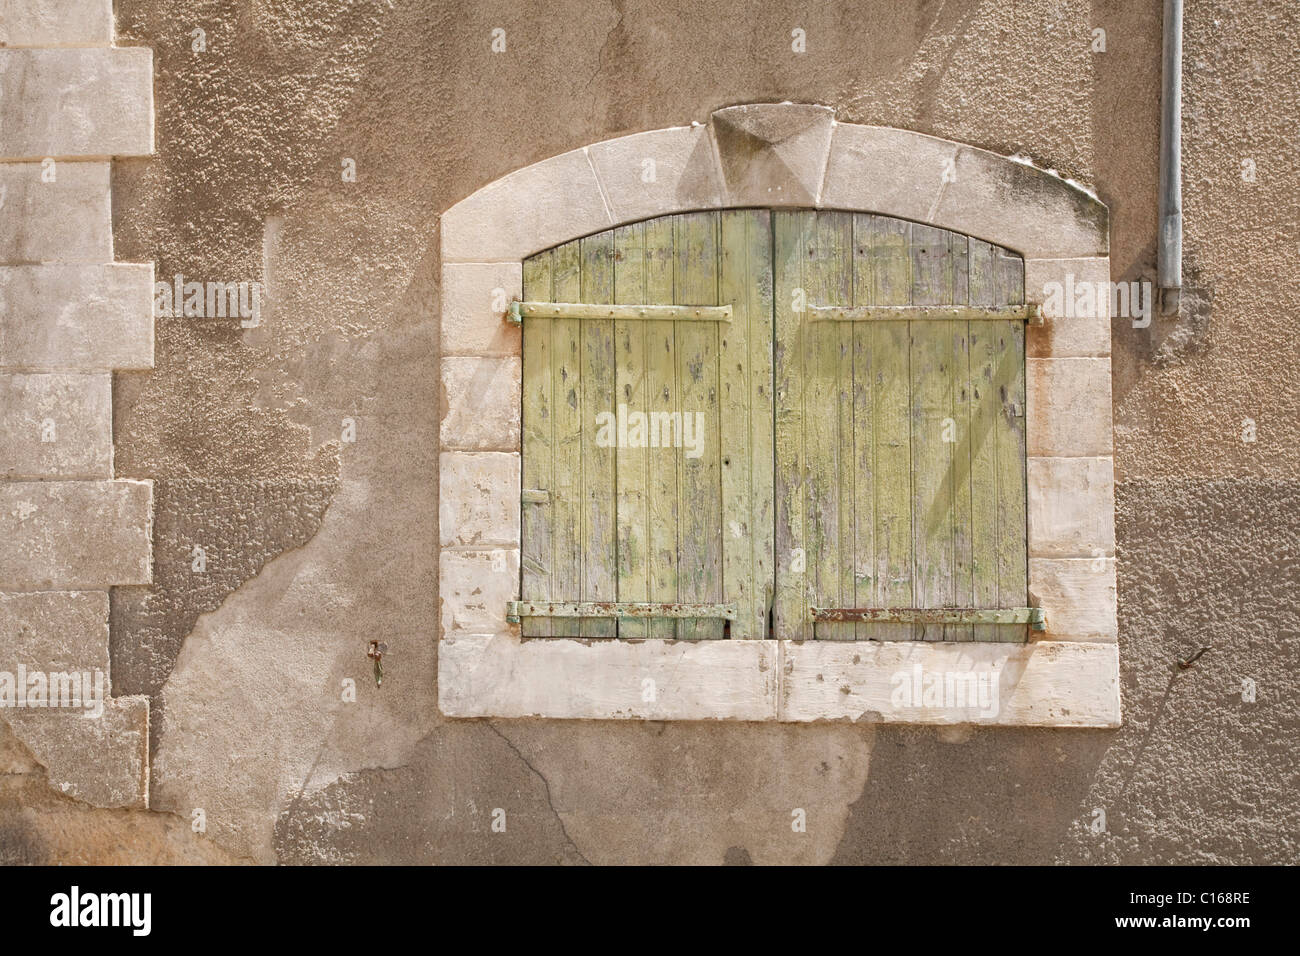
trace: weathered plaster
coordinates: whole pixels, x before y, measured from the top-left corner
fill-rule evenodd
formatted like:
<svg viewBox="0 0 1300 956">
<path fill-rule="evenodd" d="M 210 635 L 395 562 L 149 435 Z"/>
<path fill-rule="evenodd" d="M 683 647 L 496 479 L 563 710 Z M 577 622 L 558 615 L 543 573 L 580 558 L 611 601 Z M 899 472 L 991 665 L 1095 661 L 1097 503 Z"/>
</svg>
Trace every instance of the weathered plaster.
<svg viewBox="0 0 1300 956">
<path fill-rule="evenodd" d="M 1075 326 L 1081 356 L 1113 354 L 1119 605 L 1127 727 L 1117 730 L 975 729 L 963 740 L 928 728 L 438 720 L 432 662 L 410 656 L 438 625 L 430 554 L 435 550 L 438 281 L 436 214 L 512 170 L 613 136 L 674 126 L 736 103 L 785 100 L 827 103 L 846 122 L 901 128 L 1032 160 L 1094 186 L 1112 213 L 1110 259 L 1116 280 L 1154 269 L 1160 7 L 1117 3 L 774 4 L 562 2 L 526 12 L 516 4 L 269 2 L 218 12 L 198 0 L 119 0 L 118 38 L 154 47 L 159 146 L 154 160 L 116 163 L 114 237 L 121 257 L 204 278 L 271 280 L 277 317 L 255 332 L 160 320 L 157 371 L 117 376 L 116 451 L 119 474 L 162 477 L 329 478 L 313 449 L 338 437 L 341 417 L 358 418 L 358 444 L 343 448 L 340 490 L 370 501 L 331 507 L 314 540 L 269 565 L 213 615 L 168 693 L 211 731 L 163 730 L 160 743 L 174 755 L 175 783 L 154 779 L 177 807 L 205 801 L 228 811 L 203 845 L 251 847 L 258 858 L 299 861 L 782 860 L 802 851 L 789 826 L 790 808 L 809 807 L 809 859 L 849 862 L 1289 862 L 1300 846 L 1296 801 L 1294 568 L 1300 440 L 1296 340 L 1284 317 L 1300 313 L 1288 229 L 1300 218 L 1291 132 L 1300 120 L 1294 61 L 1300 11 L 1282 4 L 1246 17 L 1228 0 L 1189 7 L 1185 43 L 1185 238 L 1190 278 L 1214 292 L 1209 317 Z M 297 716 L 326 698 L 301 691 L 299 668 L 321 665 L 356 676 L 367 709 L 365 640 L 374 633 L 390 641 L 383 709 L 353 718 L 376 723 L 372 738 L 332 740 L 327 722 Z M 188 827 L 133 830 L 119 817 L 68 815 L 69 832 L 116 836 L 146 859 L 194 845 Z M 247 484 L 192 517 L 221 522 L 255 493 Z M 533 818 L 492 834 L 490 809 L 505 805 Z M 1174 679 L 1172 661 L 1205 643 L 1216 648 Z M 1087 828 L 1095 806 L 1109 807 L 1110 833 L 1099 838 Z M 1260 705 L 1240 703 L 1240 678 L 1259 677 Z M 212 54 L 190 53 L 192 25 L 205 24 Z M 508 29 L 510 53 L 489 53 L 490 29 Z M 1257 183 L 1242 183 L 1239 162 L 1248 153 L 1260 163 Z M 788 52 L 792 25 L 808 31 L 809 53 Z M 358 183 L 339 182 L 340 157 L 357 158 Z M 325 811 L 335 805 L 365 816 L 350 829 Z M 1093 26 L 1108 30 L 1108 52 L 1089 52 Z M 1239 439 L 1244 416 L 1261 424 L 1256 444 Z M 236 715 L 240 700 L 252 702 L 259 722 Z M 327 743 L 321 777 L 306 772 Z"/>
</svg>

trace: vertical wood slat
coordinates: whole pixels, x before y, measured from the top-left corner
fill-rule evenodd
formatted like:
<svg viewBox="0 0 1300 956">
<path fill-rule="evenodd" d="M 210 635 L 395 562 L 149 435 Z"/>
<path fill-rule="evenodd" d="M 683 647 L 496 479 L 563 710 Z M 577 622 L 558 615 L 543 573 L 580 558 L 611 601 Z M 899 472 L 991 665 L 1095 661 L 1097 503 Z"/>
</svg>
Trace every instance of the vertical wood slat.
<svg viewBox="0 0 1300 956">
<path fill-rule="evenodd" d="M 529 324 L 522 336 L 522 488 L 553 490 L 553 401 L 552 339 L 554 330 L 553 320 L 542 319 Z M 521 508 L 521 597 L 525 600 L 548 601 L 557 598 L 553 578 L 554 572 L 553 511 L 550 504 L 522 503 Z M 526 260 L 523 266 L 523 293 L 526 299 L 551 302 L 553 295 L 553 253 L 549 250 Z M 546 618 L 525 618 L 521 623 L 524 636 L 547 637 L 553 633 L 553 622 Z"/>
<path fill-rule="evenodd" d="M 692 458 L 685 447 L 675 456 L 679 466 L 679 555 L 678 600 L 684 603 L 712 603 L 722 601 L 721 481 L 719 448 L 718 327 L 713 323 L 676 323 L 677 364 L 683 437 L 687 430 L 687 416 L 702 423 L 702 454 Z M 718 304 L 719 215 L 710 212 L 685 214 L 676 218 L 676 304 Z M 717 639 L 723 636 L 723 623 L 716 619 L 683 619 L 678 621 L 679 640 Z"/>
<path fill-rule="evenodd" d="M 912 514 L 910 322 L 887 321 L 868 324 L 874 374 L 870 383 L 872 416 L 862 423 L 870 428 L 870 435 L 858 440 L 870 446 L 873 464 L 874 548 L 872 599 L 859 606 L 914 607 Z M 895 306 L 912 304 L 911 223 L 884 217 L 870 217 L 871 249 L 872 304 Z M 861 623 L 856 633 L 858 638 L 887 641 L 919 639 L 920 626 L 897 622 L 876 625 Z"/>
<path fill-rule="evenodd" d="M 647 560 L 649 601 L 678 602 L 678 468 L 675 454 L 667 454 L 657 449 L 647 449 Z M 647 412 L 670 412 L 679 406 L 675 336 L 675 324 L 671 321 L 644 322 L 647 384 Z M 670 216 L 646 222 L 644 251 L 646 304 L 675 304 L 675 222 Z M 674 639 L 677 634 L 677 621 L 660 619 L 648 621 L 647 636 L 659 639 Z"/>
<path fill-rule="evenodd" d="M 582 393 L 582 321 L 575 319 L 552 319 L 552 402 L 554 426 L 552 437 L 553 464 L 550 512 L 552 517 L 552 582 L 555 600 L 563 600 L 568 594 L 581 598 L 585 556 L 582 548 L 582 517 L 584 498 L 583 444 L 584 440 Z M 573 301 L 581 295 L 580 242 L 572 242 L 553 250 L 553 301 Z M 581 621 L 574 619 L 556 619 L 551 622 L 555 636 L 575 636 L 580 633 Z"/>
<path fill-rule="evenodd" d="M 912 480 L 912 511 L 915 596 L 920 607 L 953 606 L 955 555 L 951 440 L 953 396 L 951 367 L 952 355 L 950 323 L 915 321 L 910 323 Z M 913 305 L 946 305 L 952 302 L 953 264 L 949 234 L 942 230 L 914 223 L 912 229 Z M 923 640 L 942 640 L 943 625 L 921 625 Z"/>
<path fill-rule="evenodd" d="M 1018 322 L 1000 323 L 1001 345 L 995 384 L 995 399 L 1000 401 L 997 462 L 998 480 L 998 563 L 999 605 L 1003 607 L 1022 606 L 1027 602 L 1026 463 L 1025 326 Z M 1009 304 L 1022 304 L 1024 300 L 1024 260 L 997 250 L 996 262 L 999 298 Z M 1006 641 L 1024 641 L 1028 635 L 1024 627 L 1002 627 L 994 638 Z"/>
<path fill-rule="evenodd" d="M 733 305 L 733 321 L 719 326 L 720 448 L 722 471 L 722 507 L 723 577 L 727 601 L 737 604 L 738 614 L 731 626 L 731 639 L 761 639 L 767 636 L 773 572 L 772 555 L 773 518 L 772 503 L 773 461 L 771 383 L 772 304 L 770 214 L 767 210 L 725 210 L 721 215 L 720 303 Z"/>
<path fill-rule="evenodd" d="M 808 214 L 799 211 L 777 210 L 773 212 L 774 287 L 775 491 L 776 523 L 774 543 L 775 580 L 774 584 L 773 615 L 775 633 L 784 639 L 811 640 L 814 636 L 809 608 L 816 593 L 809 585 L 812 573 L 806 542 L 804 423 L 804 380 L 801 361 L 806 345 L 806 291 L 802 285 L 802 252 L 809 223 Z"/>
<path fill-rule="evenodd" d="M 613 320 L 583 320 L 579 321 L 582 345 L 581 403 L 583 491 L 581 512 L 582 566 L 580 581 L 580 600 L 601 602 L 617 600 L 616 579 L 615 462 L 617 434 L 613 445 L 599 441 L 598 417 L 616 412 Z M 581 278 L 579 301 L 597 304 L 612 304 L 614 292 L 614 239 L 612 231 L 580 240 Z M 582 619 L 578 630 L 582 637 L 600 638 L 617 636 L 616 621 L 608 619 Z"/>
<path fill-rule="evenodd" d="M 970 462 L 972 606 L 994 608 L 999 606 L 998 505 L 997 499 L 1000 409 L 994 380 L 1001 356 L 1000 343 L 1004 342 L 1003 330 L 988 323 L 971 322 L 970 327 L 969 374 Z M 969 298 L 971 305 L 992 307 L 998 300 L 999 291 L 995 269 L 994 248 L 987 243 L 970 239 Z M 995 625 L 974 625 L 970 639 L 977 641 L 998 640 L 1002 629 Z"/>
<path fill-rule="evenodd" d="M 615 451 L 617 542 L 617 600 L 625 602 L 648 602 L 650 598 L 649 565 L 649 449 L 629 443 Z M 646 358 L 646 322 L 619 321 L 615 323 L 615 402 L 643 412 L 649 409 Z M 614 230 L 614 302 L 621 304 L 647 303 L 646 223 L 636 223 Z M 628 640 L 650 637 L 651 622 L 645 618 L 617 621 L 617 635 Z"/>
</svg>

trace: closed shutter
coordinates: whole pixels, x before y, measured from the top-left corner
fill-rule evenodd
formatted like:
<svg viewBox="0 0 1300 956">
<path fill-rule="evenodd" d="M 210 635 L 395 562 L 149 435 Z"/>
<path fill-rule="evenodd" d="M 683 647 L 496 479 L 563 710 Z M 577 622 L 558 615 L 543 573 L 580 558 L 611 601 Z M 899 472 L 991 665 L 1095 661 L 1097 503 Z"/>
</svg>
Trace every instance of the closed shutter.
<svg viewBox="0 0 1300 956">
<path fill-rule="evenodd" d="M 775 615 L 777 633 L 799 639 L 1025 640 L 1026 624 L 981 623 L 991 616 L 966 613 L 967 623 L 928 622 L 925 613 L 870 616 L 868 609 L 1021 609 L 1026 601 L 1024 319 L 934 318 L 963 312 L 934 308 L 925 318 L 881 319 L 862 307 L 946 307 L 1009 308 L 1023 303 L 1023 260 L 988 244 L 932 227 L 863 214 L 792 211 L 775 213 L 777 585 Z M 813 608 L 825 610 L 825 619 L 814 620 Z"/>
<path fill-rule="evenodd" d="M 770 614 L 777 636 L 796 639 L 1010 641 L 1026 638 L 1025 390 L 1022 259 L 979 240 L 901 220 L 842 212 L 727 210 L 665 217 L 625 226 L 541 252 L 524 263 L 522 600 L 515 609 L 527 636 L 699 639 L 768 637 Z"/>
<path fill-rule="evenodd" d="M 523 319 L 523 488 L 522 599 L 524 636 L 557 636 L 702 639 L 766 637 L 772 583 L 771 302 L 770 214 L 763 209 L 677 215 L 626 226 L 542 252 L 524 263 L 524 297 L 526 301 L 625 306 L 731 306 L 729 319 L 641 318 L 622 311 L 613 318 L 530 315 Z M 692 616 L 691 608 L 645 607 L 674 604 L 710 607 L 708 615 Z M 589 616 L 565 618 L 565 609 Z"/>
</svg>

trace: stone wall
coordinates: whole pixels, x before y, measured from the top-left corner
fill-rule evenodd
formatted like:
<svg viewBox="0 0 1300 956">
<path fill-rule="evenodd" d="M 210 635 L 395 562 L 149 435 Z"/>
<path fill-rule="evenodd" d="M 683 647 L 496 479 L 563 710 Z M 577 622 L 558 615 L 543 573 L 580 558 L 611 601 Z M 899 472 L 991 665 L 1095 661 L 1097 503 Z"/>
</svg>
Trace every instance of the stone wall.
<svg viewBox="0 0 1300 956">
<path fill-rule="evenodd" d="M 102 673 L 106 692 L 111 685 L 108 624 L 110 587 L 148 584 L 151 579 L 152 483 L 115 478 L 112 399 L 114 372 L 153 367 L 152 264 L 114 263 L 110 180 L 113 157 L 149 155 L 153 148 L 152 54 L 148 48 L 114 46 L 112 0 L 3 0 L 0 4 L 0 671 Z M 140 695 L 107 698 L 101 717 L 85 717 L 82 708 L 5 709 L 0 714 L 60 792 L 98 807 L 146 807 L 148 800 L 148 699 Z"/>
</svg>

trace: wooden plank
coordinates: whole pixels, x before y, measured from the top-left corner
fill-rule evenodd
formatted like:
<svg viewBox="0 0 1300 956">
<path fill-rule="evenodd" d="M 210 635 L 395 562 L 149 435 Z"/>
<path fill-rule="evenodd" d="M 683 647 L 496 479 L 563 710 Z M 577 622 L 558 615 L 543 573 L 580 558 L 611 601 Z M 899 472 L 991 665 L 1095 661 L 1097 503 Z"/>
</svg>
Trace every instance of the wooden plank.
<svg viewBox="0 0 1300 956">
<path fill-rule="evenodd" d="M 852 604 L 854 556 L 852 511 L 854 472 L 852 465 L 852 328 L 843 324 L 813 324 L 805 312 L 804 387 L 804 443 L 806 534 L 807 559 L 813 586 L 810 603 L 829 605 Z M 852 214 L 837 212 L 804 212 L 812 224 L 805 232 L 808 241 L 801 260 L 809 304 L 852 305 Z M 815 638 L 825 640 L 853 640 L 856 628 L 852 623 L 828 622 L 814 626 Z"/>
<path fill-rule="evenodd" d="M 988 609 L 964 607 L 938 608 L 897 608 L 823 607 L 813 606 L 812 613 L 814 620 L 820 622 L 904 622 L 966 627 L 975 626 L 1032 625 L 1041 630 L 1045 617 L 1043 609 L 1026 607 Z"/>
<path fill-rule="evenodd" d="M 938 607 L 954 604 L 953 578 L 955 558 L 953 508 L 953 489 L 951 480 L 953 391 L 950 369 L 952 354 L 950 330 L 938 322 L 913 322 L 910 326 L 913 475 L 912 500 L 916 604 L 920 607 Z M 913 300 L 916 305 L 951 304 L 953 265 L 948 232 L 914 223 L 912 230 Z M 922 640 L 943 640 L 943 626 L 922 625 Z"/>
<path fill-rule="evenodd" d="M 683 603 L 712 603 L 722 600 L 722 557 L 718 342 L 719 328 L 701 323 L 677 323 L 675 328 L 682 431 L 682 446 L 672 451 L 679 464 L 679 600 Z M 719 214 L 714 211 L 677 216 L 676 242 L 677 262 L 675 289 L 677 304 L 712 304 L 718 302 Z M 719 621 L 682 619 L 678 624 L 678 637 L 685 640 L 720 639 L 725 634 Z M 696 447 L 686 447 L 694 430 Z"/>
<path fill-rule="evenodd" d="M 614 467 L 618 440 L 617 427 L 604 429 L 613 433 L 613 442 L 601 441 L 600 416 L 616 414 L 613 321 L 588 319 L 579 322 L 582 345 L 581 395 L 583 439 L 583 493 L 581 513 L 582 567 L 580 598 L 584 601 L 603 602 L 616 600 L 617 565 Z M 581 276 L 580 301 L 604 305 L 612 302 L 614 291 L 614 239 L 612 231 L 580 240 Z M 582 620 L 579 629 L 582 637 L 601 638 L 617 636 L 616 623 L 603 620 Z"/>
<path fill-rule="evenodd" d="M 584 482 L 583 453 L 584 438 L 582 396 L 582 321 L 570 319 L 553 320 L 552 343 L 552 408 L 553 412 L 551 533 L 553 545 L 552 600 L 576 600 L 582 596 L 583 561 L 582 520 Z M 580 242 L 574 241 L 553 249 L 553 296 L 569 302 L 579 297 L 581 290 Z M 555 619 L 552 628 L 553 636 L 580 636 L 580 621 Z"/>
<path fill-rule="evenodd" d="M 874 528 L 872 599 L 857 598 L 859 603 L 885 607 L 908 607 L 914 602 L 914 572 L 912 516 L 910 325 L 905 321 L 874 323 L 868 330 L 873 361 L 873 375 L 870 384 Z M 911 223 L 884 217 L 870 217 L 870 251 L 871 287 L 874 304 L 893 306 L 912 304 Z M 857 628 L 857 638 L 887 641 L 913 640 L 920 636 L 918 629 L 909 624 L 861 625 Z"/>
<path fill-rule="evenodd" d="M 507 619 L 538 616 L 545 617 L 579 618 L 592 621 L 614 619 L 623 622 L 651 619 L 707 619 L 734 620 L 737 615 L 736 606 L 731 603 L 709 604 L 692 604 L 641 602 L 547 602 L 507 601 Z"/>
<path fill-rule="evenodd" d="M 647 602 L 650 598 L 648 552 L 649 452 L 643 441 L 636 443 L 629 427 L 628 443 L 617 450 L 615 468 L 617 524 L 617 600 L 624 602 Z M 632 413 L 645 414 L 649 409 L 648 382 L 646 366 L 646 325 L 644 321 L 621 319 L 615 321 L 615 399 Z M 614 230 L 614 298 L 616 302 L 646 302 L 645 223 L 637 223 Z M 617 631 L 619 638 L 636 639 L 650 637 L 650 622 L 644 618 L 618 621 Z"/>
<path fill-rule="evenodd" d="M 648 600 L 661 602 L 678 602 L 678 468 L 676 456 L 655 448 L 648 448 L 646 457 L 647 477 Z M 668 413 L 678 408 L 678 396 L 675 325 L 672 321 L 657 321 L 644 324 L 648 411 Z M 675 228 L 672 216 L 645 222 L 644 249 L 645 301 L 651 304 L 673 304 L 676 257 L 674 245 Z M 669 620 L 653 620 L 648 623 L 648 637 L 671 640 L 677 636 L 676 622 Z"/>
<path fill-rule="evenodd" d="M 1038 316 L 1039 310 L 1023 305 L 996 307 L 978 307 L 966 305 L 917 307 L 907 306 L 813 307 L 811 318 L 816 321 L 872 322 L 877 321 L 999 321 L 1014 319 L 1029 321 Z"/>
<path fill-rule="evenodd" d="M 807 290 L 803 285 L 802 258 L 812 220 L 799 211 L 777 210 L 772 213 L 773 228 L 774 272 L 775 488 L 776 527 L 774 541 L 776 575 L 773 614 L 775 634 L 784 640 L 812 640 L 814 635 L 809 607 L 810 552 L 806 539 L 804 425 L 804 381 L 803 358 L 807 348 L 805 314 Z"/>
<path fill-rule="evenodd" d="M 952 399 L 951 416 L 955 425 L 948 476 L 953 502 L 953 538 L 954 544 L 952 600 L 959 606 L 971 606 L 973 602 L 971 525 L 972 509 L 970 474 L 971 439 L 969 338 L 971 323 L 967 320 L 953 320 L 941 324 L 949 330 L 951 390 Z M 969 295 L 968 237 L 949 232 L 953 269 L 951 302 L 966 305 Z M 945 641 L 969 641 L 973 639 L 973 628 L 965 624 L 945 624 L 942 634 Z"/>
<path fill-rule="evenodd" d="M 522 335 L 522 482 L 524 488 L 551 489 L 553 485 L 553 448 L 551 342 L 554 324 L 544 320 L 529 325 Z M 553 512 L 548 500 L 548 504 L 521 504 L 521 596 L 527 600 L 550 600 L 556 595 L 553 589 L 554 549 L 552 538 Z M 533 298 L 552 297 L 552 251 L 548 250 L 526 260 L 523 265 L 523 294 Z M 531 637 L 547 637 L 553 632 L 550 619 L 524 619 L 521 633 Z"/>
<path fill-rule="evenodd" d="M 854 474 L 852 497 L 848 504 L 852 511 L 852 541 L 850 550 L 852 578 L 851 598 L 854 606 L 869 606 L 875 602 L 877 589 L 877 556 L 875 540 L 875 516 L 874 393 L 875 359 L 872 346 L 873 330 L 866 325 L 857 325 L 851 328 L 852 361 L 851 382 L 852 421 L 847 459 Z M 864 214 L 854 214 L 852 228 L 852 300 L 854 310 L 874 307 L 876 293 L 873 272 L 873 247 L 875 236 L 875 217 Z M 853 639 L 868 640 L 873 637 L 871 624 L 853 623 Z"/>
<path fill-rule="evenodd" d="M 997 495 L 999 604 L 1004 607 L 1026 603 L 1027 582 L 1025 391 L 1025 329 L 1022 323 L 1011 322 L 998 325 L 997 364 L 995 386 L 999 407 L 997 438 L 998 491 Z M 1024 302 L 1023 259 L 999 250 L 997 265 L 999 299 L 1013 303 Z M 1005 641 L 1024 641 L 1028 636 L 1023 628 L 1002 628 L 996 637 Z"/>
<path fill-rule="evenodd" d="M 1004 326 L 971 322 L 969 361 L 971 543 L 972 605 L 993 609 L 1000 605 L 997 541 L 997 430 L 1000 420 L 1000 407 L 994 382 L 998 358 L 997 341 Z M 969 298 L 972 305 L 993 307 L 999 299 L 992 245 L 972 238 L 969 242 Z M 999 628 L 989 623 L 973 627 L 972 640 L 990 641 L 998 639 Z"/>
<path fill-rule="evenodd" d="M 772 297 L 770 215 L 766 210 L 725 210 L 721 215 L 720 301 L 733 306 L 734 321 L 720 331 L 719 362 L 723 569 L 724 600 L 735 603 L 741 611 L 731 625 L 730 637 L 738 641 L 766 638 L 771 595 L 773 516 L 771 505 L 772 485 L 771 325 Z"/>
<path fill-rule="evenodd" d="M 657 321 L 662 320 L 716 322 L 730 322 L 732 317 L 731 306 L 665 305 L 648 305 L 637 298 L 621 304 L 591 303 L 549 303 L 537 301 L 522 301 L 511 304 L 507 318 L 519 325 L 524 318 L 573 318 L 593 320 L 628 321 Z"/>
</svg>

